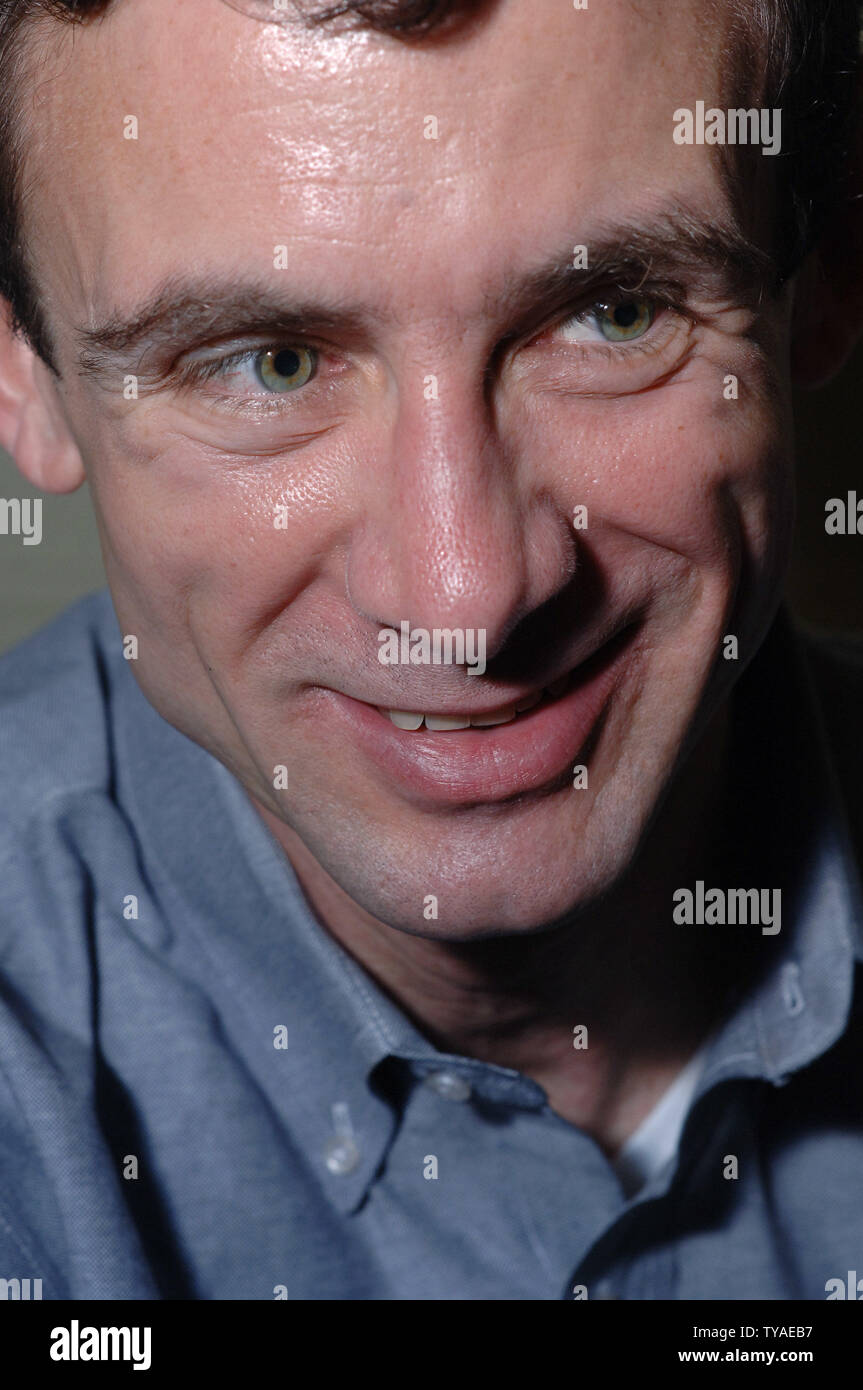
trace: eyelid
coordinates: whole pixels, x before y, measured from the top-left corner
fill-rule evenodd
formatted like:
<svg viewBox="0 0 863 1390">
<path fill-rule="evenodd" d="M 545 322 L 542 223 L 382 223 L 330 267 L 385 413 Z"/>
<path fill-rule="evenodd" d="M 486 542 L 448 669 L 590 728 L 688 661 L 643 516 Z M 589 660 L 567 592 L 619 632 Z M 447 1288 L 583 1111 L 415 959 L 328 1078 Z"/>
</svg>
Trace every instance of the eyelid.
<svg viewBox="0 0 863 1390">
<path fill-rule="evenodd" d="M 299 348 L 314 354 L 317 360 L 324 355 L 324 350 L 312 341 L 297 337 L 283 340 L 263 340 L 255 344 L 250 344 L 230 350 L 230 344 L 223 344 L 225 351 L 219 352 L 213 349 L 198 349 L 201 355 L 187 354 L 179 359 L 172 370 L 174 383 L 179 389 L 191 385 L 199 385 L 207 381 L 217 380 L 230 372 L 231 368 L 253 360 L 262 354 L 280 351 L 287 347 Z M 259 395 L 269 394 L 262 389 Z"/>
<path fill-rule="evenodd" d="M 665 311 L 664 306 L 653 300 L 646 300 L 650 307 L 650 318 L 645 328 L 633 339 L 622 338 L 618 339 L 602 337 L 598 326 L 599 318 L 610 319 L 614 311 L 624 301 L 607 299 L 595 302 L 587 309 L 568 316 L 556 324 L 554 332 L 566 334 L 566 341 L 587 347 L 591 345 L 590 340 L 580 339 L 574 336 L 569 336 L 571 326 L 589 327 L 592 319 L 600 335 L 597 339 L 593 340 L 593 345 L 620 347 L 637 344 L 650 337 L 657 322 L 662 323 Z"/>
<path fill-rule="evenodd" d="M 657 323 L 662 321 L 665 311 L 694 326 L 700 321 L 699 315 L 691 306 L 685 287 L 678 282 L 664 281 L 650 283 L 646 282 L 636 287 L 628 286 L 615 282 L 594 286 L 588 293 L 578 297 L 519 340 L 519 335 L 514 334 L 509 338 L 505 338 L 500 346 L 508 352 L 530 349 L 542 340 L 555 334 L 563 324 L 604 304 L 612 304 L 634 298 L 648 300 L 657 310 L 654 321 L 644 338 L 620 343 L 595 344 L 590 348 L 583 344 L 571 343 L 571 348 L 584 347 L 589 350 L 606 346 L 615 351 L 633 349 L 650 336 Z"/>
<path fill-rule="evenodd" d="M 640 297 L 650 300 L 658 311 L 649 330 L 640 337 L 629 341 L 581 341 L 565 339 L 560 331 L 568 319 L 603 300 L 608 301 L 610 294 L 592 296 L 589 306 L 578 305 L 567 314 L 560 315 L 526 345 L 522 362 L 513 365 L 518 378 L 538 395 L 551 394 L 567 397 L 590 396 L 613 398 L 636 393 L 661 384 L 683 367 L 698 343 L 705 319 L 679 298 L 672 299 L 667 292 L 657 294 L 652 288 L 641 291 Z"/>
<path fill-rule="evenodd" d="M 635 290 L 616 288 L 608 292 L 602 292 L 592 297 L 589 302 L 570 308 L 557 318 L 549 328 L 554 329 L 571 320 L 587 317 L 591 312 L 610 309 L 632 300 L 648 302 L 655 312 L 650 327 L 652 328 L 663 313 L 670 312 L 682 318 L 693 318 L 692 312 L 686 303 L 685 294 L 664 290 L 639 289 Z"/>
<path fill-rule="evenodd" d="M 614 365 L 617 370 L 624 370 L 627 361 L 632 365 L 637 358 L 661 357 L 674 342 L 690 336 L 695 320 L 685 314 L 658 312 L 647 332 L 638 338 L 630 340 L 607 340 L 587 342 L 563 338 L 559 330 L 566 320 L 562 320 L 544 335 L 549 339 L 548 351 L 571 362 L 580 357 L 585 363 L 603 361 Z"/>
</svg>

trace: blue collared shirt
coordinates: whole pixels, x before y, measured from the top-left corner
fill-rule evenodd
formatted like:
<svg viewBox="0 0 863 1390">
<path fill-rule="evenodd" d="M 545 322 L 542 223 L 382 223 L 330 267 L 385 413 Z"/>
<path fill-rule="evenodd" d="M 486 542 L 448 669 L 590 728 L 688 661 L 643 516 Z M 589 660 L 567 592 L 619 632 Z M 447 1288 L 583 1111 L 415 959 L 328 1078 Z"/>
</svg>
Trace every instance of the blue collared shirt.
<svg viewBox="0 0 863 1390">
<path fill-rule="evenodd" d="M 764 969 L 734 1000 L 709 1041 L 677 1152 L 632 1196 L 595 1141 L 551 1110 L 542 1086 L 517 1071 L 437 1050 L 314 919 L 285 857 L 229 772 L 155 713 L 133 680 L 108 596 L 88 598 L 0 663 L 0 1278 L 41 1280 L 43 1298 L 350 1299 L 824 1299 L 828 1282 L 863 1266 L 863 1030 L 854 970 L 861 957 L 859 881 L 827 730 L 825 687 L 838 717 L 863 679 L 835 662 L 828 682 L 810 683 L 823 658 L 781 617 L 735 693 L 736 806 L 755 870 L 750 883 L 782 889 L 782 931 L 765 945 Z"/>
</svg>

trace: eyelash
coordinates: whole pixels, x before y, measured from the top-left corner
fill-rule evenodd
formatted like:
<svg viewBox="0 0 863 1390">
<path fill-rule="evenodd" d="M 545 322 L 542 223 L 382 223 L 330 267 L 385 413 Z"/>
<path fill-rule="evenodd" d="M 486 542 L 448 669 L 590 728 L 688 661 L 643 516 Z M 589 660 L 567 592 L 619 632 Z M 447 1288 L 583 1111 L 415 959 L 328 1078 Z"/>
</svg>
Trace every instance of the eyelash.
<svg viewBox="0 0 863 1390">
<path fill-rule="evenodd" d="M 250 348 L 241 349 L 220 357 L 189 362 L 180 366 L 176 376 L 177 384 L 181 387 L 200 384 L 227 374 L 229 370 L 246 362 L 252 362 L 265 352 L 276 350 L 286 344 L 273 342 Z M 291 340 L 291 345 L 297 345 L 317 354 L 321 351 L 313 345 L 299 340 Z"/>
<path fill-rule="evenodd" d="M 192 392 L 209 381 L 217 381 L 244 363 L 252 363 L 264 353 L 284 347 L 287 340 L 262 343 L 256 346 L 238 349 L 218 357 L 194 360 L 178 365 L 173 372 L 173 388 L 179 393 Z M 288 393 L 267 393 L 259 382 L 259 390 L 255 394 L 244 396 L 210 393 L 207 398 L 209 406 L 228 416 L 260 422 L 285 416 L 285 397 L 303 394 L 303 387 Z M 299 346 L 321 357 L 327 349 L 306 340 L 291 338 L 291 346 Z M 327 385 L 318 381 L 317 363 L 316 370 L 305 385 L 309 387 Z"/>
<path fill-rule="evenodd" d="M 653 310 L 653 317 L 646 333 L 633 340 L 608 340 L 587 344 L 570 340 L 566 346 L 587 348 L 592 352 L 598 348 L 602 350 L 609 349 L 616 353 L 622 349 L 633 350 L 647 350 L 647 340 L 655 335 L 655 328 L 662 323 L 666 315 L 670 314 L 679 319 L 693 320 L 694 316 L 686 305 L 682 296 L 662 295 L 641 290 L 611 294 L 600 300 L 595 300 L 584 308 L 572 310 L 558 320 L 549 328 L 541 331 L 540 337 L 559 331 L 567 323 L 583 318 L 588 318 L 592 311 L 598 310 L 601 305 L 608 305 L 613 308 L 629 300 L 640 300 L 648 302 Z"/>
<path fill-rule="evenodd" d="M 560 347 L 569 353 L 573 352 L 617 356 L 623 351 L 627 353 L 651 353 L 661 350 L 662 344 L 658 346 L 649 340 L 656 337 L 654 330 L 667 314 L 693 321 L 693 315 L 684 302 L 685 297 L 677 291 L 641 288 L 633 291 L 617 286 L 602 297 L 593 299 L 587 306 L 572 308 L 552 324 L 532 336 L 531 343 L 558 331 L 567 323 L 589 313 L 603 304 L 619 303 L 629 298 L 638 298 L 650 302 L 656 312 L 645 336 L 631 341 L 582 343 L 563 340 Z M 261 354 L 284 346 L 285 342 L 272 342 L 237 350 L 219 357 L 190 361 L 180 366 L 175 373 L 175 384 L 178 390 L 188 390 L 225 376 L 233 369 L 245 363 L 253 363 Z M 300 338 L 291 341 L 291 346 L 300 346 L 320 357 L 326 349 Z M 278 393 L 267 394 L 263 389 L 255 402 L 260 407 L 283 399 Z M 222 408 L 230 410 L 235 398 L 220 397 Z M 302 394 L 301 386 L 297 391 L 285 395 Z M 318 377 L 316 371 L 309 383 Z"/>
</svg>

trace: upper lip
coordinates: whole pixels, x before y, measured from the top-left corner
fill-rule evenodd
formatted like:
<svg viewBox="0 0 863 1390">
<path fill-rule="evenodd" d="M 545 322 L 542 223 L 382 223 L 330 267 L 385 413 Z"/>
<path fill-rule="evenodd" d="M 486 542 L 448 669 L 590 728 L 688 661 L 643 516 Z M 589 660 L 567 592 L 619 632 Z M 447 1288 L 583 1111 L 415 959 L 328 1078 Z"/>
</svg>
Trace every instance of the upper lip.
<svg viewBox="0 0 863 1390">
<path fill-rule="evenodd" d="M 549 688 L 568 678 L 571 672 L 566 672 L 541 685 L 511 696 L 507 699 L 499 700 L 496 704 L 469 708 L 463 705 L 456 708 L 449 708 L 444 705 L 429 704 L 412 706 L 383 702 L 377 704 L 376 708 L 396 710 L 407 713 L 430 713 L 456 717 L 477 718 L 498 713 L 531 699 L 539 699 Z"/>
<path fill-rule="evenodd" d="M 350 697 L 375 708 L 417 713 L 432 712 L 436 714 L 468 717 L 492 714 L 534 697 L 540 697 L 548 688 L 573 674 L 571 669 L 550 678 L 541 684 L 501 697 L 499 693 L 494 703 L 453 704 L 429 691 L 427 696 L 415 696 L 409 692 L 391 690 L 387 695 L 377 698 L 368 699 L 355 696 Z"/>
<path fill-rule="evenodd" d="M 633 620 L 630 616 L 610 627 L 606 634 L 585 643 L 582 652 L 569 661 L 568 665 L 539 684 L 502 696 L 498 693 L 495 703 L 455 704 L 429 690 L 427 694 L 416 695 L 406 690 L 391 690 L 379 698 L 350 697 L 375 708 L 417 714 L 431 714 L 456 717 L 477 718 L 497 713 L 534 697 L 540 697 L 549 687 L 569 678 L 618 638 L 632 625 Z"/>
</svg>

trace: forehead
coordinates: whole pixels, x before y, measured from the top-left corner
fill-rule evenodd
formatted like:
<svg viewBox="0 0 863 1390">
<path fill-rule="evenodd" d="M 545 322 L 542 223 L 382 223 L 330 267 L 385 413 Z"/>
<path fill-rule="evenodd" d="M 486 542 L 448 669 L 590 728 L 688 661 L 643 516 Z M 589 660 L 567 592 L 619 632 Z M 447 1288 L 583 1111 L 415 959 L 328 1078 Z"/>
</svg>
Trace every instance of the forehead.
<svg viewBox="0 0 863 1390">
<path fill-rule="evenodd" d="M 697 205 L 721 190 L 715 159 L 706 148 L 674 144 L 673 110 L 718 98 L 721 12 L 697 0 L 606 0 L 583 12 L 559 0 L 503 1 L 468 36 L 408 44 L 364 31 L 307 30 L 296 23 L 261 23 L 216 0 L 119 0 L 104 19 L 72 30 L 46 21 L 31 36 L 40 65 L 32 102 L 23 102 L 27 130 L 27 229 L 40 283 L 48 282 L 52 306 L 86 322 L 184 268 L 217 269 L 241 263 L 247 272 L 271 272 L 275 246 L 286 245 L 292 270 L 341 282 L 361 276 L 371 294 L 397 285 L 399 269 L 409 268 L 413 293 L 441 293 L 442 275 L 454 301 L 469 300 L 474 283 L 571 235 L 573 243 L 589 240 L 591 228 L 675 197 Z"/>
</svg>

